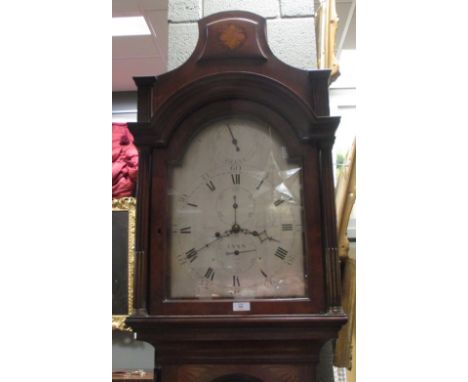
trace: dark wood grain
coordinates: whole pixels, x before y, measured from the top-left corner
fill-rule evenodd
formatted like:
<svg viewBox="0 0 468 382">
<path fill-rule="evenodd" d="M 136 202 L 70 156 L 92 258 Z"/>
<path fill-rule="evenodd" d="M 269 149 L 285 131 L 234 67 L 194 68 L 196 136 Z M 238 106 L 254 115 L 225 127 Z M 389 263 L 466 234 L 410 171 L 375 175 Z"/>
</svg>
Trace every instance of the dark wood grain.
<svg viewBox="0 0 468 382">
<path fill-rule="evenodd" d="M 148 266 L 149 248 L 148 243 L 150 218 L 148 208 L 151 189 L 150 179 L 151 173 L 151 149 L 149 146 L 142 145 L 138 146 L 139 154 L 139 160 L 138 177 L 136 194 L 137 198 L 136 213 L 135 251 L 134 308 L 135 314 L 147 314 L 147 296 L 148 274 Z"/>
<path fill-rule="evenodd" d="M 129 298 L 128 277 L 128 266 L 129 260 L 128 247 L 129 211 L 114 211 L 112 213 L 112 315 L 127 315 L 129 311 L 128 296 Z"/>
<path fill-rule="evenodd" d="M 154 375 L 152 371 L 142 370 L 121 370 L 117 371 L 113 371 L 112 376 L 112 381 L 115 382 L 119 381 L 120 382 L 152 382 L 154 378 Z"/>
<path fill-rule="evenodd" d="M 138 77 L 133 79 L 137 86 L 138 91 L 137 96 L 137 113 L 139 122 L 149 122 L 153 113 L 152 106 L 153 102 L 152 93 L 152 87 L 156 80 L 156 77 Z"/>
<path fill-rule="evenodd" d="M 209 16 L 199 21 L 199 40 L 194 52 L 184 65 L 160 76 L 136 79 L 138 90 L 138 122 L 129 125 L 140 153 L 140 167 L 137 192 L 137 222 L 136 245 L 139 252 L 135 284 L 135 314 L 126 320 L 137 334 L 138 339 L 151 343 L 156 349 L 156 363 L 161 369 L 162 381 L 231 382 L 236 378 L 258 382 L 309 382 L 315 380 L 315 366 L 321 346 L 336 335 L 346 320 L 340 306 L 340 278 L 336 246 L 336 226 L 331 149 L 339 119 L 329 116 L 328 89 L 329 71 L 305 71 L 288 66 L 273 55 L 267 43 L 265 18 L 247 12 L 233 11 Z M 265 122 L 277 132 L 284 144 L 292 161 L 299 163 L 303 169 L 305 262 L 308 280 L 307 297 L 252 300 L 250 312 L 233 312 L 231 299 L 210 300 L 170 299 L 169 294 L 169 230 L 170 216 L 168 194 L 170 166 L 177 166 L 195 135 L 212 121 L 237 115 Z"/>
<path fill-rule="evenodd" d="M 336 215 L 333 170 L 333 164 L 331 152 L 333 141 L 332 139 L 320 141 L 319 153 L 321 174 L 320 175 L 320 185 L 323 210 L 323 222 L 322 226 L 324 247 L 325 251 L 324 255 L 326 275 L 327 304 L 330 310 L 341 310 L 341 280 L 337 244 L 337 234 Z"/>
</svg>

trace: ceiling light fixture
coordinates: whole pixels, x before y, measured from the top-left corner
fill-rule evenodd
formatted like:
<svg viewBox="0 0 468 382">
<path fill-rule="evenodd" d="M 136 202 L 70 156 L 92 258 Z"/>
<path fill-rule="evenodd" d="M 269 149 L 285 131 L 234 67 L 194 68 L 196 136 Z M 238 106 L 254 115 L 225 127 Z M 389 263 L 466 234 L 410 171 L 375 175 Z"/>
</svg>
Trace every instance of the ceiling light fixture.
<svg viewBox="0 0 468 382">
<path fill-rule="evenodd" d="M 112 36 L 131 36 L 146 35 L 150 35 L 151 33 L 145 20 L 143 16 L 138 16 L 134 17 L 116 17 L 112 18 Z"/>
</svg>

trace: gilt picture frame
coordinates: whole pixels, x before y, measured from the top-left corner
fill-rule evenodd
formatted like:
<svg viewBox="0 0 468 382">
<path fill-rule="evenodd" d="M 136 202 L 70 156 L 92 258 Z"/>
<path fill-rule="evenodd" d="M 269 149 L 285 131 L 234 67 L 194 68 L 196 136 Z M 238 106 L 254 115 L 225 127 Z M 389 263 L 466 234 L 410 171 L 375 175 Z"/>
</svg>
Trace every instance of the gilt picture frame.
<svg viewBox="0 0 468 382">
<path fill-rule="evenodd" d="M 112 330 L 132 330 L 125 325 L 125 320 L 128 315 L 132 314 L 134 292 L 133 291 L 135 253 L 134 255 L 135 241 L 136 198 L 130 197 L 124 197 L 112 200 L 112 284 Z"/>
<path fill-rule="evenodd" d="M 356 261 L 355 254 L 351 255 L 349 250 L 350 246 L 347 232 L 350 219 L 356 199 L 356 140 L 355 138 L 345 161 L 346 165 L 340 174 L 336 191 L 337 226 L 338 230 L 338 251 L 340 260 L 342 264 L 342 307 L 348 317 L 348 321 L 340 330 L 336 343 L 334 365 L 352 370 L 356 355 L 355 350 L 356 322 Z"/>
</svg>

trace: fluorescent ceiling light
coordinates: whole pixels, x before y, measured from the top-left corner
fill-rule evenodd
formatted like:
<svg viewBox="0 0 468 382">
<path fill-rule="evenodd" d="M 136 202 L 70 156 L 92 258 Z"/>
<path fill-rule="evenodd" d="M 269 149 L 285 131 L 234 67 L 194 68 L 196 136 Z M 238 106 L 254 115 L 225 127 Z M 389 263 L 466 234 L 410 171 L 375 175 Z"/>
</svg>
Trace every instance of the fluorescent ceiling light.
<svg viewBox="0 0 468 382">
<path fill-rule="evenodd" d="M 143 16 L 139 16 L 135 17 L 120 17 L 112 18 L 112 36 L 127 36 L 146 35 L 150 35 L 151 33 L 145 20 Z"/>
</svg>

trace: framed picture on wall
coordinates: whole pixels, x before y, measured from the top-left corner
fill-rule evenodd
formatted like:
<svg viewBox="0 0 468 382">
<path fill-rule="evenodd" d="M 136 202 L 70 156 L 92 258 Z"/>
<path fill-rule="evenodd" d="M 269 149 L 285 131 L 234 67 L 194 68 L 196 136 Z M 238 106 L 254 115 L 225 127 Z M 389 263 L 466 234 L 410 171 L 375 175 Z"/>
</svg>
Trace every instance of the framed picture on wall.
<svg viewBox="0 0 468 382">
<path fill-rule="evenodd" d="M 136 199 L 132 197 L 126 197 L 112 200 L 112 330 L 131 330 L 125 326 L 125 319 L 132 313 L 133 297 L 134 263 L 135 221 L 135 213 Z"/>
</svg>

